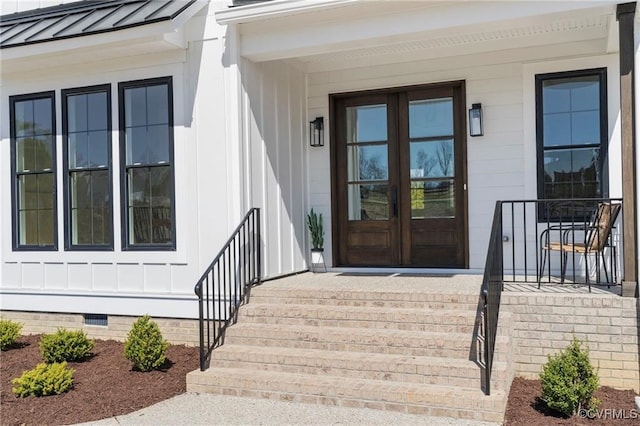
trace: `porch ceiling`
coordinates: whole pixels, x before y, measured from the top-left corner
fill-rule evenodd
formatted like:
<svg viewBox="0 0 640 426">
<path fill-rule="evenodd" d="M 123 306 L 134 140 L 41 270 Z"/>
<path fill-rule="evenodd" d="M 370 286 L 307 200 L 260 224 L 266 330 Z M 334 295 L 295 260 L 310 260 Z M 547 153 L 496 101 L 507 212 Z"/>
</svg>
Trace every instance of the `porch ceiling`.
<svg viewBox="0 0 640 426">
<path fill-rule="evenodd" d="M 426 58 L 454 56 L 508 49 L 587 41 L 601 53 L 618 50 L 617 24 L 615 26 L 615 2 L 608 1 L 594 2 L 406 2 L 378 2 L 375 9 L 370 7 L 371 3 L 353 1 L 339 4 L 333 3 L 324 10 L 299 11 L 294 14 L 283 16 L 266 16 L 261 20 L 252 19 L 244 22 L 238 18 L 241 35 L 241 55 L 256 62 L 281 59 L 296 60 L 308 70 L 326 70 L 377 63 L 392 62 L 403 57 Z"/>
</svg>

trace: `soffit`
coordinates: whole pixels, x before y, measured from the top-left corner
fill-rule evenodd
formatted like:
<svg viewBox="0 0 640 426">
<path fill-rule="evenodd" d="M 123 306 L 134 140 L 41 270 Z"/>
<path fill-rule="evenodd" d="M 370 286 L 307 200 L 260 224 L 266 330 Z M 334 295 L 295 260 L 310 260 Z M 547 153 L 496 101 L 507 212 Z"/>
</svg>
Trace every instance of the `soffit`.
<svg viewBox="0 0 640 426">
<path fill-rule="evenodd" d="M 477 46 L 479 50 L 499 48 L 501 42 L 510 47 L 535 44 L 537 38 L 541 44 L 579 40 L 607 39 L 611 37 L 611 18 L 615 12 L 615 1 L 572 1 L 537 2 L 527 1 L 482 2 L 450 1 L 418 2 L 414 1 L 370 2 L 353 0 L 336 3 L 326 9 L 303 12 L 287 16 L 273 16 L 265 13 L 262 19 L 237 24 L 241 34 L 240 55 L 257 62 L 281 59 L 297 60 L 306 63 L 349 60 L 401 53 L 407 54 L 449 49 L 448 54 L 456 55 L 456 50 Z"/>
<path fill-rule="evenodd" d="M 519 25 L 489 30 L 462 32 L 439 36 L 428 37 L 366 47 L 297 57 L 296 61 L 303 64 L 307 70 L 326 70 L 343 68 L 352 64 L 356 66 L 382 59 L 409 57 L 414 58 L 444 57 L 486 52 L 497 50 L 510 49 L 587 41 L 597 42 L 602 54 L 613 45 L 607 41 L 611 37 L 617 38 L 614 14 L 597 14 L 592 16 L 554 20 L 526 25 Z"/>
</svg>

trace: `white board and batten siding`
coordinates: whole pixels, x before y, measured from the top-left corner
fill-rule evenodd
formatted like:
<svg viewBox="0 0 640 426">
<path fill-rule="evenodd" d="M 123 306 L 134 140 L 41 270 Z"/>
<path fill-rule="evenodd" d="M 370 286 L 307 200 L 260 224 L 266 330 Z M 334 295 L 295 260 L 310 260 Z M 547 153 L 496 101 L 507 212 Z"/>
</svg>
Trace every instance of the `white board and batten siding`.
<svg viewBox="0 0 640 426">
<path fill-rule="evenodd" d="M 190 20 L 185 29 L 188 48 L 92 62 L 90 57 L 71 66 L 63 64 L 45 69 L 29 69 L 2 76 L 0 100 L 3 112 L 0 119 L 0 163 L 10 165 L 9 96 L 55 90 L 58 251 L 12 251 L 11 224 L 11 179 L 9 166 L 0 169 L 1 228 L 0 273 L 1 309 L 56 312 L 99 313 L 118 315 L 141 315 L 145 313 L 160 317 L 193 318 L 198 314 L 197 299 L 193 292 L 194 284 L 242 218 L 240 164 L 241 151 L 237 139 L 240 130 L 228 123 L 237 122 L 237 111 L 229 110 L 227 104 L 237 102 L 237 92 L 230 89 L 229 79 L 234 82 L 236 70 L 223 64 L 225 55 L 225 29 L 214 22 L 212 5 Z M 174 155 L 176 238 L 176 251 L 123 251 L 121 239 L 121 203 L 119 163 L 118 83 L 134 80 L 172 76 L 174 111 Z M 61 89 L 107 84 L 111 87 L 114 250 L 104 252 L 64 251 L 64 202 L 63 198 Z"/>
<path fill-rule="evenodd" d="M 252 207 L 260 207 L 262 218 L 263 273 L 265 277 L 274 277 L 302 270 L 306 267 L 305 251 L 307 232 L 305 223 L 306 211 L 308 158 L 308 118 L 306 114 L 306 76 L 302 71 L 284 61 L 259 63 L 243 60 L 241 64 L 242 85 L 243 137 L 244 162 L 247 190 L 247 203 Z"/>
</svg>

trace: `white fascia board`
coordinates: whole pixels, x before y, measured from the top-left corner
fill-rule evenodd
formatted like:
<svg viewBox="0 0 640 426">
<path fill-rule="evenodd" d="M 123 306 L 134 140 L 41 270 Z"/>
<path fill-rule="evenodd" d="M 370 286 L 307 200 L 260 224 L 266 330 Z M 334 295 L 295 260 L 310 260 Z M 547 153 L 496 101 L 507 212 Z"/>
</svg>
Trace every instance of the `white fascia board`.
<svg viewBox="0 0 640 426">
<path fill-rule="evenodd" d="M 363 47 L 372 42 L 381 41 L 387 43 L 401 40 L 414 35 L 422 37 L 427 33 L 438 34 L 457 31 L 461 27 L 484 29 L 502 24 L 507 25 L 517 22 L 524 24 L 538 20 L 543 15 L 560 15 L 569 16 L 582 10 L 603 13 L 614 13 L 615 1 L 606 0 L 602 1 L 564 1 L 542 2 L 529 1 L 493 2 L 467 2 L 455 1 L 422 10 L 413 9 L 403 14 L 401 6 L 396 13 L 370 17 L 358 14 L 358 10 L 367 10 L 359 8 L 352 8 L 347 12 L 353 14 L 353 18 L 348 20 L 329 21 L 317 20 L 317 24 L 307 22 L 303 25 L 291 20 L 291 25 L 284 25 L 284 21 L 279 21 L 278 25 L 269 26 L 265 23 L 260 29 L 253 30 L 250 23 L 243 29 L 240 49 L 242 56 L 255 61 L 275 60 L 301 56 L 329 53 L 333 51 Z"/>
<path fill-rule="evenodd" d="M 360 0 L 276 0 L 269 2 L 259 3 L 225 9 L 215 12 L 216 22 L 222 25 L 238 24 L 279 17 L 283 17 L 303 13 L 344 6 L 358 2 Z"/>
<path fill-rule="evenodd" d="M 106 45 L 122 43 L 122 42 L 135 43 L 140 41 L 147 42 L 151 40 L 162 40 L 164 34 L 174 32 L 173 24 L 167 21 L 120 30 L 75 37 L 65 39 L 32 44 L 21 46 L 11 47 L 0 50 L 0 57 L 3 61 L 27 58 L 42 55 L 48 55 L 81 49 L 92 48 L 99 48 Z"/>
</svg>

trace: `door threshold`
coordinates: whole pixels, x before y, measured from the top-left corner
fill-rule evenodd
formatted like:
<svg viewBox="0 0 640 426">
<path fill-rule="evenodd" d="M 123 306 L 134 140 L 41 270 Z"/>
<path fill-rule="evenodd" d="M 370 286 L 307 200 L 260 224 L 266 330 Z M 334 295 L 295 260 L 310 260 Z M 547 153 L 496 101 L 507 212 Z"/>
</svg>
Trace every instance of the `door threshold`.
<svg viewBox="0 0 640 426">
<path fill-rule="evenodd" d="M 334 273 L 350 274 L 373 275 L 386 275 L 390 276 L 399 275 L 422 275 L 443 276 L 466 275 L 482 275 L 484 270 L 478 269 L 460 269 L 438 268 L 389 267 L 328 267 L 327 272 Z"/>
</svg>

